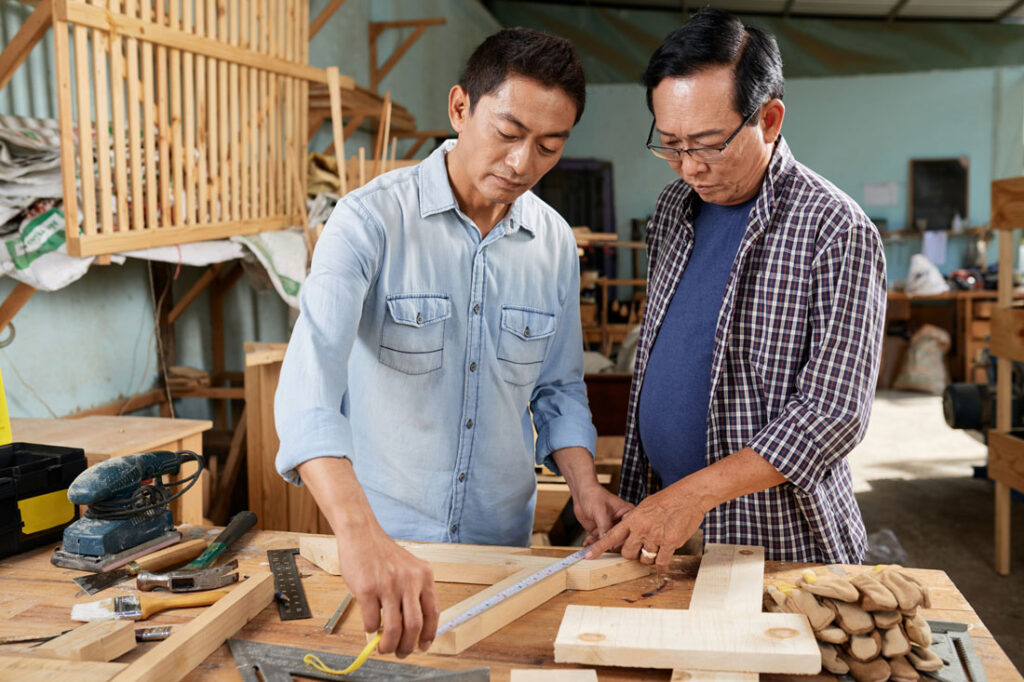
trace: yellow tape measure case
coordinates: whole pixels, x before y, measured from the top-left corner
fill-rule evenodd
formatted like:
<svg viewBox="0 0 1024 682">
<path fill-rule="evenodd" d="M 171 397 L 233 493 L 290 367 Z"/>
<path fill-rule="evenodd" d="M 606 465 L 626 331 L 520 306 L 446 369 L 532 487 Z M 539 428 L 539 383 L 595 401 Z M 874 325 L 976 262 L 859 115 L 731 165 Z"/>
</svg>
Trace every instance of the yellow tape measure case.
<svg viewBox="0 0 1024 682">
<path fill-rule="evenodd" d="M 74 480 L 88 466 L 83 449 L 17 442 L 0 446 L 0 558 L 48 544 L 60 542 L 64 528 L 78 518 L 78 508 L 67 500 L 67 489 Z"/>
</svg>

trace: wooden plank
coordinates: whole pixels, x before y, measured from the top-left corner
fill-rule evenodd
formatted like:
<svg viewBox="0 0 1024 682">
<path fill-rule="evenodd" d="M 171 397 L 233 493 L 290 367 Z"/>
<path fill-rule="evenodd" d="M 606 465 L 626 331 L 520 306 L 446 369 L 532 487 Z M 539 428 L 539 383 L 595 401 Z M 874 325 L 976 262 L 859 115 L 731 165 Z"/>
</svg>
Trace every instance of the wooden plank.
<svg viewBox="0 0 1024 682">
<path fill-rule="evenodd" d="M 179 301 L 174 306 L 168 314 L 167 319 L 167 324 L 173 324 L 187 309 L 190 305 L 216 278 L 221 269 L 221 263 L 214 263 L 206 269 L 200 277 Z"/>
<path fill-rule="evenodd" d="M 484 611 L 475 617 L 435 639 L 429 650 L 433 654 L 454 655 L 459 653 L 546 602 L 566 589 L 566 573 L 562 571 L 553 574 L 531 585 Z M 442 611 L 438 623 L 443 624 L 531 575 L 535 569 L 529 568 L 513 574 L 476 594 Z"/>
<path fill-rule="evenodd" d="M 1007 433 L 1012 427 L 1013 388 L 1013 340 L 1020 338 L 1015 333 L 1012 317 L 1008 310 L 1013 300 L 1013 277 L 1014 241 L 1012 230 L 1002 230 L 999 234 L 999 268 L 997 307 L 993 312 L 992 325 L 992 352 L 997 355 L 997 407 L 996 430 Z M 1011 566 L 1010 546 L 1011 542 L 1011 496 L 1008 484 L 1002 481 L 995 482 L 994 534 L 994 561 L 996 573 L 1008 576 Z M 1005 224 L 1011 225 L 1015 223 L 1015 219 L 1003 218 Z M 997 347 L 1003 355 L 996 354 Z M 1006 212 L 1005 204 L 1002 211 Z"/>
<path fill-rule="evenodd" d="M 31 649 L 31 656 L 36 657 L 83 661 L 96 661 L 107 662 L 119 657 L 135 648 L 136 644 L 133 621 L 111 619 L 90 622 L 80 626 L 70 632 Z"/>
<path fill-rule="evenodd" d="M 218 63 L 217 59 L 211 58 L 207 60 L 207 128 L 206 132 L 208 152 L 210 203 L 210 223 L 227 221 L 224 210 L 219 164 L 220 157 L 219 146 L 220 136 L 219 132 Z M 206 19 L 205 23 L 206 35 L 214 40 L 217 35 L 217 11 L 216 0 L 205 0 Z"/>
<path fill-rule="evenodd" d="M 330 0 L 324 8 L 310 25 L 308 35 L 310 39 L 316 35 L 320 31 L 335 12 L 343 5 L 346 0 Z"/>
<path fill-rule="evenodd" d="M 207 167 L 208 151 L 208 111 L 209 101 L 207 81 L 207 58 L 199 53 L 195 58 L 195 97 L 197 174 L 197 222 L 202 223 L 214 220 L 209 204 L 209 193 L 210 175 Z M 206 36 L 206 10 L 203 0 L 188 0 L 195 3 L 194 22 L 194 33 L 200 36 Z"/>
<path fill-rule="evenodd" d="M 91 33 L 92 51 L 92 85 L 95 113 L 93 128 L 96 141 L 96 155 L 100 198 L 99 205 L 100 231 L 110 233 L 113 229 L 111 157 L 108 105 L 107 66 L 108 34 L 94 29 Z M 91 0 L 95 4 L 105 4 L 104 0 Z M 79 120 L 81 129 L 85 119 L 80 116 Z"/>
<path fill-rule="evenodd" d="M 126 229 L 144 229 L 144 205 L 142 168 L 143 164 L 143 147 L 139 141 L 143 139 L 140 124 L 140 104 L 141 100 L 139 74 L 139 48 L 137 39 L 129 38 L 124 42 L 127 55 L 127 78 L 126 82 L 127 104 L 128 132 L 131 143 L 128 148 L 131 172 L 131 219 L 126 215 L 122 224 Z M 136 0 L 125 0 L 125 13 L 133 17 L 137 15 Z"/>
<path fill-rule="evenodd" d="M 219 600 L 186 625 L 175 628 L 171 636 L 133 662 L 114 679 L 118 682 L 127 682 L 131 680 L 164 681 L 175 681 L 183 678 L 226 641 L 271 603 L 274 591 L 273 576 L 268 572 L 257 572 L 231 590 L 227 596 Z"/>
<path fill-rule="evenodd" d="M 989 450 L 988 457 L 988 474 L 992 479 L 1005 484 L 1014 489 L 1024 491 L 1024 439 L 1004 433 L 993 430 L 988 433 Z"/>
<path fill-rule="evenodd" d="M 240 142 L 241 127 L 240 114 L 240 90 L 239 67 L 238 63 L 233 62 L 228 65 L 228 75 L 229 79 L 227 94 L 229 106 L 228 114 L 229 118 L 229 157 L 231 172 L 230 180 L 231 184 L 231 216 L 236 220 L 242 218 L 240 188 L 241 157 Z M 239 0 L 231 0 L 230 9 L 228 15 L 228 42 L 235 50 L 239 49 L 238 21 L 240 17 Z"/>
<path fill-rule="evenodd" d="M 326 84 L 326 75 L 323 69 L 288 61 L 279 57 L 269 56 L 241 48 L 233 48 L 224 41 L 196 36 L 150 22 L 122 15 L 110 15 L 105 11 L 85 4 L 83 0 L 67 0 L 55 8 L 55 12 L 61 20 L 70 22 L 78 26 L 109 30 L 111 20 L 115 21 L 118 32 L 125 37 L 132 37 L 143 40 L 145 44 L 190 51 L 217 60 L 250 66 L 285 76 Z M 341 81 L 346 89 L 354 89 L 354 79 L 344 74 Z"/>
<path fill-rule="evenodd" d="M 156 89 L 155 98 L 143 104 L 156 107 L 158 162 L 157 186 L 159 191 L 159 204 L 160 210 L 159 225 L 165 227 L 173 225 L 171 198 L 170 194 L 171 184 L 170 156 L 171 142 L 170 122 L 168 113 L 169 93 L 167 55 L 167 48 L 164 44 L 156 43 Z M 163 26 L 165 21 L 163 0 L 154 2 L 155 11 L 154 26 Z M 175 185 L 176 190 L 181 186 Z"/>
<path fill-rule="evenodd" d="M 125 70 L 124 43 L 116 31 L 109 34 L 110 74 L 110 84 L 114 154 L 114 178 L 116 190 L 117 230 L 128 230 L 130 225 L 128 206 L 128 176 L 126 142 L 126 116 L 124 96 L 125 90 Z M 111 9 L 119 9 L 121 0 L 110 0 Z M 137 145 L 137 140 L 132 138 L 133 147 Z"/>
<path fill-rule="evenodd" d="M 764 580 L 764 548 L 757 546 L 728 545 L 708 543 L 703 554 L 688 608 L 704 610 L 724 610 L 739 614 L 760 613 Z M 681 668 L 673 670 L 672 682 L 757 682 L 758 673 L 736 672 L 716 672 Z"/>
<path fill-rule="evenodd" d="M 53 5 L 52 0 L 42 0 L 20 26 L 17 32 L 5 46 L 0 54 L 0 91 L 5 87 L 21 65 L 27 58 L 36 44 L 41 40 L 52 24 L 53 14 Z"/>
<path fill-rule="evenodd" d="M 990 338 L 989 348 L 993 356 L 1019 362 L 1024 361 L 1024 309 L 1003 307 L 996 307 L 992 311 L 989 334 Z"/>
<path fill-rule="evenodd" d="M 71 62 L 71 53 L 68 27 L 60 22 L 54 24 L 54 64 L 56 80 L 62 183 L 63 210 L 67 226 L 78 225 L 78 212 L 75 153 L 74 148 L 74 122 L 71 85 L 72 75 L 70 66 Z M 66 230 L 69 245 L 78 238 L 77 230 Z"/>
<path fill-rule="evenodd" d="M 171 225 L 184 225 L 186 221 L 186 190 L 184 186 L 184 159 L 183 140 L 181 50 L 170 49 L 170 117 L 169 122 L 171 145 L 172 184 L 173 194 L 171 201 L 172 215 Z M 169 6 L 168 16 L 171 28 L 177 30 L 179 26 L 179 0 L 168 0 Z"/>
<path fill-rule="evenodd" d="M 184 222 L 189 225 L 195 225 L 197 221 L 196 170 L 196 103 L 198 98 L 195 83 L 195 55 L 189 51 L 185 51 L 182 56 L 183 62 L 183 100 L 184 110 L 183 115 L 184 159 L 184 190 L 179 192 L 184 202 Z M 182 28 L 186 33 L 194 34 L 194 25 L 192 11 L 194 0 L 182 0 Z"/>
<path fill-rule="evenodd" d="M 250 350 L 251 344 L 245 344 L 246 356 L 244 387 L 247 413 L 246 444 L 246 459 L 249 508 L 257 513 L 257 528 L 263 528 L 262 516 L 263 500 L 261 481 L 263 468 L 262 409 L 263 396 L 260 381 L 260 365 L 250 364 L 249 359 L 253 351 Z"/>
<path fill-rule="evenodd" d="M 219 153 L 218 166 L 218 180 L 220 187 L 220 216 L 222 221 L 231 222 L 238 218 L 232 211 L 234 199 L 231 194 L 232 185 L 231 180 L 232 172 L 229 148 L 229 137 L 231 133 L 229 127 L 229 60 L 221 59 L 217 65 L 217 80 L 218 148 Z M 216 22 L 210 26 L 211 35 L 215 31 L 219 42 L 225 45 L 228 41 L 227 13 L 226 0 L 216 0 Z"/>
<path fill-rule="evenodd" d="M 510 682 L 598 682 L 597 672 L 592 669 L 568 669 L 548 670 L 526 669 L 511 669 L 510 674 Z"/>
<path fill-rule="evenodd" d="M 554 644 L 555 662 L 634 667 L 641 663 L 644 667 L 677 669 L 681 668 L 728 672 L 765 672 L 787 674 L 814 674 L 821 670 L 820 652 L 806 617 L 792 614 L 752 613 L 739 618 L 729 611 L 604 607 L 568 605 Z"/>
<path fill-rule="evenodd" d="M 398 541 L 399 545 L 418 558 L 431 564 L 436 582 L 449 582 L 479 584 L 492 584 L 522 570 L 537 571 L 552 563 L 552 558 L 533 556 L 524 548 Z M 652 568 L 637 561 L 625 559 L 619 555 L 610 553 L 596 559 L 581 561 L 565 570 L 567 590 L 591 591 L 648 575 Z M 305 535 L 299 539 L 300 554 L 329 574 L 340 575 L 335 538 L 330 535 Z"/>
<path fill-rule="evenodd" d="M 0 331 L 6 328 L 16 315 L 34 294 L 37 290 L 30 285 L 26 284 L 22 282 L 18 282 L 0 305 Z"/>
<path fill-rule="evenodd" d="M 149 40 L 143 40 L 141 53 L 143 94 L 141 105 L 143 113 L 143 126 L 145 173 L 146 220 L 144 225 L 137 225 L 136 230 L 158 228 L 158 182 L 156 166 L 156 140 L 155 136 L 156 118 L 154 104 L 155 99 L 153 62 L 153 45 Z M 152 4 L 149 0 L 140 0 L 141 21 L 144 26 L 151 26 L 150 15 Z M 82 253 L 72 253 L 72 255 L 86 255 Z M 69 252 L 73 251 L 69 244 Z"/>
<path fill-rule="evenodd" d="M 991 210 L 990 225 L 992 229 L 1001 230 L 1009 230 L 1024 228 L 1024 177 L 1006 179 L 993 181 L 991 185 Z"/>
<path fill-rule="evenodd" d="M 263 348 L 246 353 L 245 358 L 245 367 L 252 367 L 260 365 L 283 361 L 285 353 L 287 348 L 287 344 L 267 344 L 270 348 Z"/>
<path fill-rule="evenodd" d="M 77 682 L 106 682 L 128 667 L 127 663 L 117 663 L 85 661 L 39 660 L 28 657 L 5 655 L 0 655 L 0 679 L 13 680 L 20 682 L 27 682 L 65 680 L 73 680 Z"/>
<path fill-rule="evenodd" d="M 276 453 L 279 447 L 279 441 L 274 425 L 274 401 L 281 365 L 265 365 L 260 367 L 261 401 L 259 407 L 261 423 L 261 435 L 263 463 L 260 484 L 262 488 L 262 499 L 266 501 L 263 506 L 264 528 L 287 530 L 288 518 L 288 498 L 299 489 L 286 482 L 278 473 L 274 464 Z"/>
<path fill-rule="evenodd" d="M 79 169 L 82 205 L 82 229 L 86 236 L 96 234 L 96 202 L 92 137 L 91 132 L 92 109 L 90 97 L 90 87 L 88 47 L 88 35 L 86 29 L 76 25 L 72 30 L 74 42 L 75 84 L 77 107 L 76 111 L 77 119 L 80 123 L 78 139 Z"/>
<path fill-rule="evenodd" d="M 173 227 L 135 231 L 131 234 L 95 235 L 89 238 L 81 237 L 76 245 L 68 244 L 69 254 L 78 257 L 161 246 L 167 246 L 189 242 L 211 240 L 286 228 L 295 224 L 294 218 L 289 216 L 227 222 L 217 222 L 204 225 Z"/>
</svg>

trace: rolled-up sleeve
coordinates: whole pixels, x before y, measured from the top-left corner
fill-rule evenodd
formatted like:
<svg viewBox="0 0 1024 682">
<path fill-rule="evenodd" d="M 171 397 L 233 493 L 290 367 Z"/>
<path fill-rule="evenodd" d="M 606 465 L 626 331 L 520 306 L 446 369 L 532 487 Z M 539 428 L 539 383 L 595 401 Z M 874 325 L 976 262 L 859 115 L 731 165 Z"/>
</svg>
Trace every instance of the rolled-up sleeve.
<svg viewBox="0 0 1024 682">
<path fill-rule="evenodd" d="M 747 445 L 769 462 L 791 483 L 803 492 L 810 492 L 822 481 L 832 467 L 862 440 L 867 427 L 874 395 L 883 337 L 886 302 L 886 280 L 884 255 L 878 235 L 873 227 L 860 221 L 852 221 L 850 227 L 836 235 L 819 254 L 813 265 L 810 353 L 806 364 L 796 377 L 795 389 L 778 416 L 770 421 Z"/>
<path fill-rule="evenodd" d="M 354 344 L 367 292 L 379 272 L 384 252 L 384 234 L 382 228 L 356 200 L 350 197 L 339 201 L 315 249 L 309 276 L 302 286 L 300 297 L 301 311 L 288 345 L 274 402 L 275 422 L 280 442 L 276 460 L 276 469 L 289 482 L 300 484 L 296 467 L 305 461 L 320 457 L 349 457 L 353 454 L 352 435 L 349 421 L 342 412 L 342 404 L 348 384 L 348 360 Z"/>
<path fill-rule="evenodd" d="M 568 273 L 560 319 L 551 348 L 531 397 L 531 407 L 537 435 L 535 450 L 537 464 L 546 466 L 554 471 L 558 470 L 551 455 L 554 451 L 569 447 L 585 447 L 593 456 L 596 446 L 596 430 L 593 425 L 583 378 L 583 345 L 579 301 L 579 266 L 576 250 L 571 248 L 571 258 L 567 258 L 564 272 Z"/>
</svg>

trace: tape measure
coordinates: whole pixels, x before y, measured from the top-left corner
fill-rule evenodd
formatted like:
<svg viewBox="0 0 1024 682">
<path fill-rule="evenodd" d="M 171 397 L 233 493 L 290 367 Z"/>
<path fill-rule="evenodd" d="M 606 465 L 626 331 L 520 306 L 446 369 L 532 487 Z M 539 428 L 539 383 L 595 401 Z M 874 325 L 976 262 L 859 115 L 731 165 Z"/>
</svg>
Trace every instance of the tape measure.
<svg viewBox="0 0 1024 682">
<path fill-rule="evenodd" d="M 537 583 L 581 561 L 585 556 L 587 549 L 581 549 L 575 553 L 545 567 L 495 594 L 441 625 L 437 630 L 436 637 L 439 637 L 449 631 L 465 623 L 508 598 Z"/>
</svg>

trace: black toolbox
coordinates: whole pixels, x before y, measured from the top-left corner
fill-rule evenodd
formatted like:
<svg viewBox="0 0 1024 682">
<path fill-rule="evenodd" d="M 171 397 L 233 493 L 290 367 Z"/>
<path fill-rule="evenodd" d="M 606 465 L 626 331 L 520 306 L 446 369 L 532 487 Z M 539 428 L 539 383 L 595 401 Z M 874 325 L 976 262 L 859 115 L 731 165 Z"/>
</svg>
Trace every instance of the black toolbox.
<svg viewBox="0 0 1024 682">
<path fill-rule="evenodd" d="M 78 518 L 78 507 L 67 500 L 67 489 L 73 481 L 88 465 L 83 449 L 17 442 L 0 446 L 0 558 L 48 544 L 61 542 L 64 528 Z"/>
</svg>

